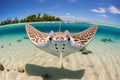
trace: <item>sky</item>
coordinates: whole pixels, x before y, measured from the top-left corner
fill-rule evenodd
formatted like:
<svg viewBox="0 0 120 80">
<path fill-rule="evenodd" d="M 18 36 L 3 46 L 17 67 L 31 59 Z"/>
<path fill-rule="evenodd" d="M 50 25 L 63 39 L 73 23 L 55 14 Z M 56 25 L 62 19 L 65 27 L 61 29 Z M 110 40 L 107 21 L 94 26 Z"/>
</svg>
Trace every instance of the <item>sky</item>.
<svg viewBox="0 0 120 80">
<path fill-rule="evenodd" d="M 41 14 L 46 13 L 52 15 L 57 16 L 61 18 L 65 21 L 85 21 L 98 22 L 111 24 L 118 25 L 120 26 L 120 0 L 0 0 L 0 21 L 2 21 L 8 18 L 14 19 L 16 17 L 20 19 L 32 14 L 36 14 L 41 13 Z"/>
</svg>

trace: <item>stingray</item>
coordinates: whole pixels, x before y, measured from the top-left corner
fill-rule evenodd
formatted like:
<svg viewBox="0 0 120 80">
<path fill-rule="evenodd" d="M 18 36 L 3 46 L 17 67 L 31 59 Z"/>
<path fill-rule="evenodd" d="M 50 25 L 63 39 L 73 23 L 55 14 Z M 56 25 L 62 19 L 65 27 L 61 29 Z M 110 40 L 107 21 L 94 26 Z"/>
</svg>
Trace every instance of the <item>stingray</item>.
<svg viewBox="0 0 120 80">
<path fill-rule="evenodd" d="M 32 43 L 40 49 L 44 51 L 60 58 L 60 63 L 62 66 L 62 58 L 63 58 L 78 51 L 82 49 L 90 43 L 90 42 L 94 36 L 97 30 L 97 25 L 93 25 L 93 26 L 81 32 L 77 33 L 71 33 L 67 30 L 64 32 L 55 32 L 51 31 L 50 33 L 45 33 L 40 31 L 28 24 L 26 24 L 26 31 L 29 38 Z"/>
</svg>

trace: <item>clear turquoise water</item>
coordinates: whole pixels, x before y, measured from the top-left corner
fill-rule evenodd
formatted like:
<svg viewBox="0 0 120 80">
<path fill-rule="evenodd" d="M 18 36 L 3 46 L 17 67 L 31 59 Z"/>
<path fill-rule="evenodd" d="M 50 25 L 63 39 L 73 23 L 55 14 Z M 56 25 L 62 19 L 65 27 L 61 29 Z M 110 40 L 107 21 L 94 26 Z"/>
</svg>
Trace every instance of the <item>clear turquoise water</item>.
<svg viewBox="0 0 120 80">
<path fill-rule="evenodd" d="M 27 35 L 25 29 L 25 24 L 18 24 L 16 25 L 12 25 L 4 26 L 0 27 L 0 54 L 1 56 L 1 53 L 4 57 L 5 56 L 10 53 L 8 51 L 10 50 L 6 50 L 5 49 L 9 49 L 9 47 L 14 47 L 11 49 L 16 49 L 21 47 L 21 50 L 23 46 L 25 49 L 25 44 L 27 44 L 27 46 L 35 46 L 32 44 L 31 43 L 29 39 L 25 39 L 23 38 L 28 36 Z M 120 28 L 116 28 L 111 26 L 99 25 L 98 24 L 98 29 L 96 34 L 95 36 L 88 46 L 88 47 L 93 45 L 95 44 L 99 44 L 96 47 L 100 49 L 102 47 L 106 47 L 106 49 L 115 48 L 118 50 L 118 51 L 114 50 L 116 51 L 113 51 L 118 54 L 118 53 L 120 46 Z M 70 33 L 73 33 L 80 32 L 92 26 L 92 24 L 80 24 L 66 23 L 62 23 L 61 26 L 61 31 L 64 32 L 65 30 L 69 30 Z M 30 25 L 32 25 L 33 26 L 40 30 L 40 31 L 48 33 L 52 30 L 55 32 L 58 32 L 59 31 L 59 27 L 61 25 L 57 23 L 40 23 L 34 24 L 36 23 Z M 114 42 L 104 42 L 100 41 L 103 39 L 110 39 Z M 9 46 L 9 44 L 14 44 L 14 46 Z M 21 40 L 21 42 L 19 42 L 17 41 Z M 3 53 L 6 54 L 6 55 L 3 55 Z M 4 48 L 1 47 L 4 46 Z M 3 51 L 1 50 L 5 50 L 5 51 Z M 27 49 L 26 50 L 27 52 Z"/>
<path fill-rule="evenodd" d="M 19 25 L 14 25 L 4 26 L 0 27 L 0 37 L 1 41 L 0 42 L 3 40 L 4 41 L 5 39 L 9 39 L 7 40 L 14 38 L 18 38 L 23 36 L 27 36 L 26 33 L 25 28 L 25 24 L 17 24 Z M 99 25 L 98 26 L 98 30 L 95 36 L 95 39 L 102 37 L 103 38 L 110 38 L 116 40 L 117 42 L 120 41 L 120 28 L 116 28 L 111 26 Z M 67 30 L 71 33 L 81 32 L 82 31 L 86 29 L 87 29 L 87 28 L 92 26 L 92 24 L 78 24 L 66 23 L 62 23 L 61 26 L 61 30 L 60 31 L 63 32 L 66 30 Z M 40 23 L 41 24 L 36 23 L 38 24 L 30 24 L 33 26 L 40 30 L 40 31 L 48 33 L 52 30 L 55 32 L 59 31 L 59 27 L 60 25 L 61 24 L 55 23 L 42 23 L 44 24 Z"/>
<path fill-rule="evenodd" d="M 89 54 L 86 56 L 78 53 L 68 57 L 64 58 L 64 64 L 63 62 L 64 67 L 73 71 L 73 67 L 76 70 L 81 70 L 81 66 L 84 70 L 85 68 L 85 73 L 83 77 L 90 77 L 91 80 L 93 80 L 93 77 L 95 76 L 92 75 L 91 77 L 91 72 L 97 72 L 99 75 L 99 79 L 98 78 L 94 79 L 95 80 L 101 80 L 101 79 L 108 80 L 119 80 L 119 77 L 118 78 L 117 78 L 113 76 L 117 74 L 119 76 L 120 56 L 120 28 L 116 28 L 112 26 L 98 25 L 98 30 L 95 36 L 91 42 L 85 48 L 93 52 L 91 53 L 93 54 Z M 57 57 L 53 57 L 52 55 L 45 52 L 37 48 L 31 43 L 29 39 L 25 39 L 23 38 L 28 36 L 27 35 L 25 29 L 25 24 L 18 24 L 16 25 L 0 26 L 0 63 L 1 63 L 5 66 L 5 70 L 6 69 L 10 69 L 10 73 L 9 71 L 8 74 L 2 74 L 3 75 L 8 77 L 9 78 L 2 77 L 2 80 L 13 80 L 12 76 L 10 76 L 17 72 L 11 70 L 18 70 L 16 69 L 20 66 L 25 67 L 27 63 L 32 64 L 36 64 L 33 66 L 36 66 L 37 65 L 45 67 L 43 69 L 47 66 L 53 67 L 54 72 L 58 72 L 54 70 L 58 62 Z M 74 33 L 82 31 L 93 25 L 91 24 L 84 24 L 62 23 L 61 26 L 61 31 L 64 32 L 65 30 L 69 30 L 72 33 Z M 35 24 L 30 24 L 33 26 L 40 30 L 40 31 L 48 33 L 52 30 L 56 32 L 59 31 L 59 24 L 55 23 L 33 23 Z M 112 42 L 104 42 L 100 41 L 103 39 L 110 39 L 114 41 Z M 38 73 L 37 71 L 32 71 L 30 68 L 29 70 L 34 73 L 35 72 L 35 74 L 40 75 L 39 71 L 41 71 L 39 66 Z M 63 74 L 55 73 L 55 75 L 50 73 L 50 75 L 53 75 L 53 78 L 57 76 L 63 76 L 61 75 Z M 21 79 L 21 80 L 25 77 L 21 77 L 21 74 L 21 73 L 15 76 L 18 77 L 15 79 Z M 26 77 L 27 70 L 26 68 L 25 79 L 31 79 L 30 75 Z M 92 68 L 88 68 L 90 64 L 93 64 L 95 66 Z M 3 72 L 0 73 L 0 78 L 2 73 L 6 72 L 6 70 Z M 32 77 L 39 77 L 41 76 L 36 76 L 32 75 Z M 50 68 L 45 69 L 50 71 L 52 71 L 48 69 Z M 69 60 L 67 63 L 67 59 Z M 36 67 L 34 67 L 35 69 L 36 70 Z M 108 79 L 106 78 L 111 77 Z M 23 76 L 24 74 L 24 73 L 22 74 Z M 22 42 L 17 42 L 20 41 Z M 79 72 L 78 75 L 80 74 Z"/>
<path fill-rule="evenodd" d="M 0 55 L 6 56 L 8 53 L 9 55 L 9 47 L 13 47 L 11 48 L 14 49 L 20 48 L 22 51 L 22 47 L 26 48 L 25 45 L 26 43 L 26 45 L 31 47 L 32 46 L 34 47 L 33 43 L 32 45 L 29 39 L 25 39 L 23 38 L 28 36 L 27 35 L 25 29 L 25 24 L 16 24 L 18 25 L 14 25 L 2 26 L 0 28 Z M 96 47 L 100 49 L 102 47 L 106 47 L 106 49 L 115 48 L 116 48 L 115 53 L 119 54 L 120 42 L 120 28 L 116 28 L 111 26 L 99 25 L 98 24 L 98 28 L 97 32 L 95 36 L 88 46 L 88 47 L 93 45 L 96 44 L 98 45 Z M 64 32 L 65 30 L 69 30 L 70 33 L 73 33 L 80 32 L 92 26 L 92 24 L 80 24 L 66 23 L 62 23 L 61 26 L 61 31 Z M 52 30 L 55 32 L 59 31 L 59 28 L 60 24 L 56 23 L 39 23 L 35 24 L 30 24 L 33 26 L 40 30 L 40 31 L 48 33 Z M 110 39 L 114 42 L 104 42 L 100 41 L 103 39 Z M 12 46 L 9 46 L 10 43 Z M 22 40 L 19 42 L 17 41 Z M 14 45 L 12 45 L 13 43 Z M 8 49 L 7 51 L 6 49 L 7 49 Z M 3 54 L 7 54 L 5 55 Z M 3 47 L 5 48 L 2 48 Z M 27 52 L 27 49 L 26 50 Z M 3 51 L 4 50 L 6 51 Z"/>
</svg>

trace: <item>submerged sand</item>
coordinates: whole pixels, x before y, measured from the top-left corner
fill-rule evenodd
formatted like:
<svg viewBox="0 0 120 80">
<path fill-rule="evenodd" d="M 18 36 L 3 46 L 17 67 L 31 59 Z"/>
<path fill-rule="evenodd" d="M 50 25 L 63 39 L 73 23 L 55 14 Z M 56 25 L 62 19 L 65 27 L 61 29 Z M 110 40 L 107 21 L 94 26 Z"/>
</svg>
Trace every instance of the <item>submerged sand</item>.
<svg viewBox="0 0 120 80">
<path fill-rule="evenodd" d="M 84 55 L 80 52 L 77 52 L 68 56 L 64 58 L 63 63 L 63 68 L 58 68 L 60 67 L 59 62 L 59 58 L 43 51 L 35 47 L 30 41 L 26 39 L 22 39 L 21 42 L 15 41 L 13 41 L 3 42 L 3 47 L 0 48 L 0 63 L 4 66 L 4 70 L 2 71 L 0 71 L 0 80 L 120 80 L 120 47 L 117 42 L 115 43 L 104 43 L 99 40 L 100 41 L 95 41 L 90 43 L 86 48 L 93 52 L 90 54 Z"/>
</svg>

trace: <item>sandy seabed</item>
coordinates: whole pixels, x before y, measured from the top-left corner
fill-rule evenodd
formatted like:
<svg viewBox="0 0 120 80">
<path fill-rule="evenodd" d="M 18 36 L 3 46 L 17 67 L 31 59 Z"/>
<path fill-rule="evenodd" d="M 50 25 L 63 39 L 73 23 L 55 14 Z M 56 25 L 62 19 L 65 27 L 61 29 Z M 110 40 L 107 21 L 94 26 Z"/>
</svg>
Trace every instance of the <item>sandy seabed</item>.
<svg viewBox="0 0 120 80">
<path fill-rule="evenodd" d="M 30 41 L 26 39 L 26 40 L 20 42 L 10 41 L 6 42 L 6 41 L 1 44 L 5 46 L 1 46 L 0 49 L 0 64 L 5 68 L 0 71 L 0 80 L 120 80 L 120 46 L 115 43 L 104 43 L 100 41 L 95 41 L 90 43 L 86 48 L 93 52 L 90 54 L 84 55 L 80 52 L 77 52 L 68 56 L 63 59 L 63 66 L 61 69 L 59 63 L 59 58 L 43 51 L 35 47 Z"/>
</svg>

